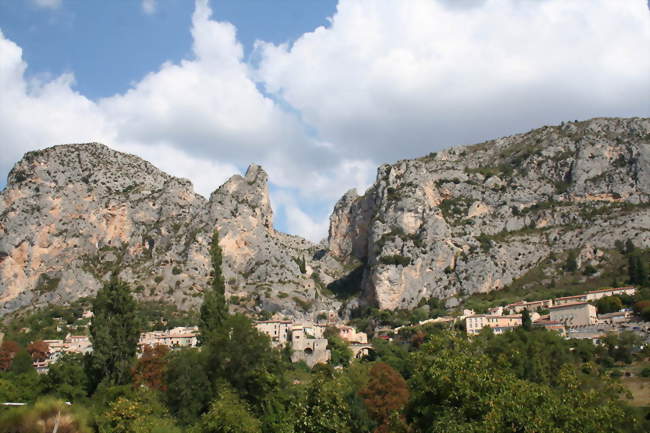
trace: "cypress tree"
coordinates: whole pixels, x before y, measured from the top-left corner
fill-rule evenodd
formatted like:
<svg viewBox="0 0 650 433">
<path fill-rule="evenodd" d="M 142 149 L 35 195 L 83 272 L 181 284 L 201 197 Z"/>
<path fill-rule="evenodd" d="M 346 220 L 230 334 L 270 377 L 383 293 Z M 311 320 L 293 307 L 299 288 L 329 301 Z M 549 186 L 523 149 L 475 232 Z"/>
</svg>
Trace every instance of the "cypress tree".
<svg viewBox="0 0 650 433">
<path fill-rule="evenodd" d="M 140 333 L 136 313 L 136 303 L 130 292 L 128 285 L 114 276 L 98 292 L 93 305 L 93 318 L 90 327 L 90 337 L 93 347 L 93 351 L 89 359 L 90 378 L 95 386 L 102 382 L 112 385 L 119 385 L 128 383 L 131 378 L 130 369 L 135 358 Z"/>
<path fill-rule="evenodd" d="M 532 322 L 530 314 L 528 310 L 524 309 L 522 312 L 522 326 L 524 330 L 528 331 L 532 330 Z"/>
<path fill-rule="evenodd" d="M 210 250 L 210 254 L 212 266 L 212 275 L 210 287 L 204 292 L 203 301 L 200 309 L 199 328 L 200 332 L 199 339 L 200 344 L 203 345 L 208 341 L 213 340 L 215 336 L 223 326 L 224 322 L 228 315 L 228 311 L 225 299 L 225 283 L 222 271 L 222 252 L 219 243 L 219 237 L 218 232 L 216 229 L 213 234 Z"/>
</svg>

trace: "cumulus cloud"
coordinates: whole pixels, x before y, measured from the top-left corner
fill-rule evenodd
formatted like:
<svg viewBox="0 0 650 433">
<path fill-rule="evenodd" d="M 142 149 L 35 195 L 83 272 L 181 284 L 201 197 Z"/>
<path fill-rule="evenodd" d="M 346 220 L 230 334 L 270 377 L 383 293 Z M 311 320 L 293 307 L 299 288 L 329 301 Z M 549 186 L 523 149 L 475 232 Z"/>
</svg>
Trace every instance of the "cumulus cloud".
<svg viewBox="0 0 650 433">
<path fill-rule="evenodd" d="M 61 6 L 62 2 L 62 0 L 32 0 L 33 4 L 38 7 L 41 8 L 55 9 Z"/>
<path fill-rule="evenodd" d="M 386 161 L 421 155 L 443 146 L 474 142 L 564 120 L 597 116 L 632 116 L 650 114 L 646 96 L 650 93 L 650 57 L 644 51 L 650 44 L 650 15 L 644 0 L 487 0 L 483 1 L 415 0 L 400 2 L 389 0 L 340 0 L 330 25 L 305 34 L 292 44 L 276 45 L 258 42 L 259 75 L 268 90 L 300 112 L 304 120 L 319 132 L 321 138 L 334 144 L 343 155 Z"/>
<path fill-rule="evenodd" d="M 329 206 L 337 198 L 334 192 L 347 189 L 348 185 L 367 186 L 375 166 L 367 161 L 341 160 L 331 147 L 310 136 L 294 114 L 286 113 L 272 100 L 259 91 L 251 70 L 243 58 L 243 49 L 236 37 L 236 29 L 231 24 L 213 20 L 206 0 L 198 0 L 192 21 L 193 55 L 177 64 L 166 63 L 144 77 L 126 92 L 93 102 L 74 90 L 74 75 L 66 74 L 48 81 L 28 80 L 20 47 L 0 34 L 0 89 L 4 91 L 0 109 L 0 139 L 8 151 L 0 154 L 0 168 L 4 173 L 26 151 L 61 143 L 99 141 L 121 150 L 139 155 L 169 173 L 192 179 L 196 191 L 206 196 L 233 174 L 241 172 L 253 161 L 266 167 L 276 190 L 289 189 L 307 201 L 315 197 Z M 290 203 L 280 200 L 275 207 L 286 217 L 301 224 L 283 223 L 291 232 L 319 240 L 323 236 L 326 217 L 321 216 L 316 226 L 307 224 L 310 217 L 298 208 L 300 200 Z M 285 212 L 282 208 L 285 202 L 292 207 Z"/>
</svg>

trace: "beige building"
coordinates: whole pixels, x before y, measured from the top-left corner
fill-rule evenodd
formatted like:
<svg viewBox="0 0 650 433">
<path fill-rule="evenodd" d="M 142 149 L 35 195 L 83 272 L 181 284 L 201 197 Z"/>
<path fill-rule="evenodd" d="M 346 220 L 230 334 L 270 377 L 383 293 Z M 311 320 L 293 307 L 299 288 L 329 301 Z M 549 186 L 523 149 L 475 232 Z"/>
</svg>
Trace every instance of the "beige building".
<svg viewBox="0 0 650 433">
<path fill-rule="evenodd" d="M 581 303 L 586 302 L 588 301 L 587 296 L 587 294 L 583 294 L 581 295 L 577 295 L 564 297 L 556 298 L 552 301 L 554 306 L 570 304 Z"/>
<path fill-rule="evenodd" d="M 477 335 L 483 328 L 488 327 L 492 329 L 495 334 L 501 334 L 506 331 L 513 329 L 522 325 L 522 315 L 508 315 L 504 316 L 486 315 L 474 315 L 466 317 L 466 331 L 468 335 Z"/>
<path fill-rule="evenodd" d="M 291 330 L 291 345 L 292 349 L 291 362 L 297 362 L 304 361 L 310 368 L 319 363 L 327 363 L 331 358 L 331 352 L 327 348 L 328 343 L 327 339 L 323 337 L 321 331 L 319 337 L 315 336 L 320 332 L 312 327 L 300 325 L 294 325 Z"/>
<path fill-rule="evenodd" d="M 505 310 L 510 312 L 519 313 L 524 310 L 528 310 L 530 312 L 534 312 L 540 309 L 547 309 L 553 305 L 553 301 L 550 299 L 545 299 L 547 300 L 531 301 L 529 302 L 521 300 L 521 301 L 507 305 L 504 308 Z"/>
<path fill-rule="evenodd" d="M 623 287 L 619 288 L 615 288 L 596 290 L 588 292 L 586 296 L 588 301 L 594 301 L 605 297 L 619 295 L 625 295 L 634 296 L 636 293 L 636 288 L 632 287 Z"/>
<path fill-rule="evenodd" d="M 273 347 L 280 347 L 284 346 L 289 342 L 290 336 L 290 332 L 292 325 L 292 321 L 272 320 L 260 321 L 255 322 L 255 326 L 258 331 L 269 336 L 271 339 L 271 343 Z"/>
<path fill-rule="evenodd" d="M 355 328 L 345 325 L 340 325 L 336 326 L 339 332 L 339 336 L 345 341 L 352 344 L 352 343 L 363 344 L 367 344 L 368 342 L 367 334 L 363 332 L 358 332 Z"/>
<path fill-rule="evenodd" d="M 163 345 L 171 348 L 178 347 L 196 347 L 198 342 L 198 327 L 178 327 L 163 331 L 156 331 L 141 333 L 138 345 L 141 351 L 144 349 L 144 346 L 150 346 Z"/>
<path fill-rule="evenodd" d="M 579 303 L 557 305 L 550 308 L 550 320 L 563 323 L 566 327 L 579 326 L 583 326 L 595 324 L 598 320 L 595 306 L 592 305 L 586 302 L 577 302 Z"/>
<path fill-rule="evenodd" d="M 561 336 L 566 337 L 567 335 L 566 328 L 563 323 L 558 321 L 544 320 L 539 320 L 535 322 L 534 321 L 533 326 L 542 327 L 550 331 L 558 332 Z"/>
</svg>

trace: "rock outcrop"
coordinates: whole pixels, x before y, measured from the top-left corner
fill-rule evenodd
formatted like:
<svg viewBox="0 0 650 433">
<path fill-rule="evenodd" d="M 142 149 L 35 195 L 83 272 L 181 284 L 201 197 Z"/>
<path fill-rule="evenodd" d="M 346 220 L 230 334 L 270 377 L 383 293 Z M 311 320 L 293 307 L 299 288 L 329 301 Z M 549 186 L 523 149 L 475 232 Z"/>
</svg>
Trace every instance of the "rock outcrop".
<svg viewBox="0 0 650 433">
<path fill-rule="evenodd" d="M 582 256 L 589 251 L 614 247 L 615 241 L 630 239 L 638 246 L 650 248 L 650 119 L 596 119 L 537 129 L 530 132 L 470 146 L 454 148 L 413 160 L 380 166 L 375 184 L 361 198 L 352 190 L 339 201 L 330 220 L 329 249 L 343 261 L 355 258 L 365 263 L 362 286 L 366 300 L 386 309 L 413 307 L 423 298 L 432 296 L 445 299 L 504 288 L 546 259 L 577 248 Z"/>
<path fill-rule="evenodd" d="M 23 307 L 66 302 L 95 293 L 114 270 L 131 285 L 138 299 L 166 300 L 187 309 L 197 306 L 210 277 L 209 243 L 216 228 L 220 233 L 228 295 L 233 308 L 249 312 L 265 310 L 300 317 L 341 308 L 341 299 L 348 299 L 346 312 L 359 303 L 372 303 L 387 309 L 412 307 L 432 296 L 452 301 L 464 295 L 501 289 L 552 258 L 576 251 L 579 265 L 604 260 L 602 251 L 630 238 L 637 246 L 650 248 L 650 119 L 600 119 L 562 124 L 471 146 L 459 147 L 379 167 L 376 183 L 360 197 L 354 190 L 344 194 L 331 215 L 328 243 L 319 245 L 274 230 L 267 175 L 261 167 L 252 164 L 244 176 L 235 175 L 206 199 L 194 193 L 190 182 L 164 173 L 141 159 L 95 143 L 57 146 L 27 154 L 11 170 L 6 188 L 0 194 L 0 316 Z"/>
<path fill-rule="evenodd" d="M 337 309 L 338 303 L 319 295 L 323 283 L 333 280 L 340 272 L 340 265 L 315 245 L 301 238 L 280 233 L 273 229 L 272 214 L 268 192 L 268 176 L 261 167 L 252 164 L 244 177 L 235 175 L 213 193 L 208 201 L 194 193 L 190 182 L 164 173 L 140 158 L 115 151 L 101 144 L 91 143 L 58 146 L 26 154 L 10 172 L 6 189 L 0 194 L 0 315 L 23 307 L 65 302 L 94 293 L 116 268 L 120 277 L 130 283 L 139 299 L 171 301 L 186 309 L 200 303 L 203 288 L 208 285 L 211 268 L 208 251 L 213 231 L 218 228 L 225 258 L 224 271 L 229 296 L 236 298 L 235 307 L 250 311 L 265 309 L 298 316 L 324 310 Z M 318 271 L 318 281 L 311 277 Z"/>
</svg>

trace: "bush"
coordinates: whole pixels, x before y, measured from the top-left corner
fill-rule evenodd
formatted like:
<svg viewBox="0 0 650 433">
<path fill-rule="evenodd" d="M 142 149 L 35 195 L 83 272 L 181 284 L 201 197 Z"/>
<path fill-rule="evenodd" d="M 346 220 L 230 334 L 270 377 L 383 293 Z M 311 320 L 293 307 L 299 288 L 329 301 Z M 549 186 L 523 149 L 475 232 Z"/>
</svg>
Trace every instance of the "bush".
<svg viewBox="0 0 650 433">
<path fill-rule="evenodd" d="M 386 255 L 388 256 L 383 256 L 379 259 L 380 263 L 387 265 L 395 265 L 408 266 L 412 260 L 408 257 L 407 257 L 399 255 Z"/>
<path fill-rule="evenodd" d="M 640 373 L 640 376 L 643 377 L 650 378 L 650 367 L 645 367 L 647 368 L 642 369 Z"/>
</svg>

